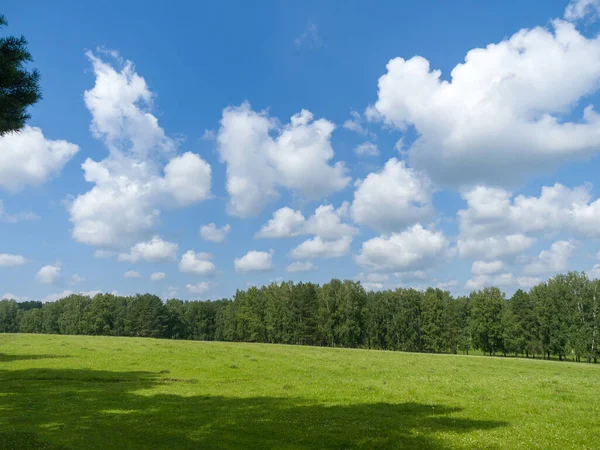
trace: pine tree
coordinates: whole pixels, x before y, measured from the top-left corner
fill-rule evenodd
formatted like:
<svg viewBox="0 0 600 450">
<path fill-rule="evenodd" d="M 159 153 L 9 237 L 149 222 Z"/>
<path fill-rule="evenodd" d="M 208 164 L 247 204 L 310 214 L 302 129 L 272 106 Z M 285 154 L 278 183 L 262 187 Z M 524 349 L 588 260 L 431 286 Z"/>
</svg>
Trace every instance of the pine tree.
<svg viewBox="0 0 600 450">
<path fill-rule="evenodd" d="M 13 131 L 19 131 L 30 117 L 26 109 L 41 99 L 41 93 L 39 85 L 40 74 L 37 70 L 28 71 L 25 67 L 27 63 L 32 61 L 32 57 L 27 48 L 27 40 L 23 37 L 6 36 L 0 39 L 0 136 Z M 0 15 L 0 28 L 7 25 L 4 15 Z"/>
</svg>

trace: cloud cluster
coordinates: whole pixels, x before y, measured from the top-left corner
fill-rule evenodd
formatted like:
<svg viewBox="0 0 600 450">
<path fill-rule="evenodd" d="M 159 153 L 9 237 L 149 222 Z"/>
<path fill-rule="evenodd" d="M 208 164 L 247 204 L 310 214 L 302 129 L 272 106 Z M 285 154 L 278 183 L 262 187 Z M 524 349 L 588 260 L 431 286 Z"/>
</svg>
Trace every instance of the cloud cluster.
<svg viewBox="0 0 600 450">
<path fill-rule="evenodd" d="M 135 71 L 132 63 L 128 61 L 121 63 L 120 69 L 88 52 L 96 78 L 95 86 L 84 95 L 86 105 L 92 116 L 91 133 L 105 144 L 109 151 L 108 157 L 100 161 L 95 161 L 89 158 L 82 164 L 85 180 L 94 185 L 91 190 L 74 198 L 69 204 L 70 219 L 73 225 L 72 235 L 75 240 L 82 243 L 107 248 L 117 248 L 137 241 L 149 235 L 157 223 L 162 207 L 183 207 L 204 200 L 210 196 L 211 166 L 191 151 L 176 156 L 177 142 L 167 137 L 155 116 L 150 113 L 152 94 L 145 82 Z"/>
<path fill-rule="evenodd" d="M 80 149 L 77 145 L 61 140 L 49 140 L 43 134 L 41 128 L 25 126 L 21 131 L 6 134 L 0 138 L 0 187 L 12 192 L 18 192 L 26 186 L 36 186 L 46 181 L 51 177 L 58 175 L 66 164 Z"/>
<path fill-rule="evenodd" d="M 263 272 L 271 270 L 273 268 L 272 257 L 275 251 L 271 250 L 270 252 L 256 251 L 249 251 L 243 256 L 234 260 L 234 267 L 237 272 L 245 273 L 258 272 Z"/>
<path fill-rule="evenodd" d="M 545 170 L 569 159 L 586 157 L 600 150 L 600 118 L 591 105 L 585 105 L 581 119 L 565 120 L 585 97 L 595 92 L 600 84 L 600 38 L 586 38 L 569 22 L 554 19 L 549 30 L 541 27 L 521 30 L 501 42 L 468 51 L 464 62 L 455 66 L 448 81 L 443 80 L 440 70 L 431 70 L 429 61 L 419 55 L 406 60 L 398 57 L 388 61 L 387 72 L 379 80 L 378 100 L 366 113 L 371 120 L 379 120 L 402 131 L 412 125 L 420 135 L 407 151 L 413 167 L 427 172 L 436 182 L 456 186 L 470 186 L 480 183 L 495 185 L 516 183 L 531 171 Z"/>
<path fill-rule="evenodd" d="M 122 253 L 118 255 L 118 260 L 121 261 L 133 262 L 144 261 L 153 262 L 165 260 L 175 260 L 177 256 L 178 245 L 174 243 L 164 241 L 159 236 L 154 236 L 150 241 L 136 243 L 131 249 L 129 253 Z"/>
<path fill-rule="evenodd" d="M 370 173 L 364 180 L 357 182 L 351 209 L 352 217 L 356 223 L 369 226 L 381 232 L 395 232 L 400 231 L 408 225 L 412 225 L 433 216 L 434 211 L 431 205 L 432 185 L 424 175 L 406 166 L 406 163 L 395 158 L 391 158 L 380 172 Z"/>
<path fill-rule="evenodd" d="M 195 253 L 192 249 L 182 255 L 179 265 L 179 269 L 181 272 L 204 276 L 213 274 L 216 270 L 216 266 L 210 260 L 213 256 L 212 254 L 204 252 Z"/>
<path fill-rule="evenodd" d="M 230 214 L 244 218 L 255 216 L 266 206 L 279 197 L 279 188 L 285 188 L 310 200 L 314 200 L 324 196 L 344 189 L 350 181 L 346 168 L 342 162 L 329 164 L 335 153 L 331 145 L 331 134 L 335 127 L 332 123 L 324 119 L 314 120 L 312 112 L 304 110 L 292 117 L 289 124 L 281 125 L 267 114 L 253 111 L 248 103 L 244 103 L 238 107 L 229 107 L 224 110 L 217 138 L 217 146 L 221 159 L 227 165 L 227 176 L 226 187 L 230 197 L 228 208 Z"/>
<path fill-rule="evenodd" d="M 411 272 L 424 270 L 446 261 L 451 254 L 449 242 L 442 232 L 426 229 L 422 225 L 417 224 L 399 233 L 393 233 L 388 236 L 383 235 L 369 240 L 363 243 L 360 252 L 355 259 L 358 264 L 372 271 L 385 272 Z"/>
<path fill-rule="evenodd" d="M 200 234 L 201 238 L 207 241 L 211 241 L 217 243 L 222 243 L 231 230 L 231 225 L 227 224 L 220 228 L 217 227 L 215 223 L 209 223 L 211 224 L 201 226 L 200 230 Z"/>
</svg>

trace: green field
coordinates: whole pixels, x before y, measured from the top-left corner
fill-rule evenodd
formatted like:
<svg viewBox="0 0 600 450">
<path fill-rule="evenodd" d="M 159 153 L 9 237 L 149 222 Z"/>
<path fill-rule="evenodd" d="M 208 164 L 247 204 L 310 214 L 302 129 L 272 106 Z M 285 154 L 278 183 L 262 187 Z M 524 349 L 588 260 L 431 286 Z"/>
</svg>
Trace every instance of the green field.
<svg viewBox="0 0 600 450">
<path fill-rule="evenodd" d="M 600 367 L 596 365 L 486 357 L 414 354 L 391 352 L 251 344 L 194 342 L 128 338 L 0 334 L 0 449 L 39 448 L 173 448 L 255 448 L 259 449 L 342 448 L 600 448 Z"/>
</svg>

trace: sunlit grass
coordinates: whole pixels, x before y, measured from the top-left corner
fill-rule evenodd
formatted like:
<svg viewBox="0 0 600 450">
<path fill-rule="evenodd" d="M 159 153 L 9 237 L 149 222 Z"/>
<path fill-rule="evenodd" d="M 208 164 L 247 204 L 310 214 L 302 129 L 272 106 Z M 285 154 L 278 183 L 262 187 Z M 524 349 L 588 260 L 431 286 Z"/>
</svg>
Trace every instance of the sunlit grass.
<svg viewBox="0 0 600 450">
<path fill-rule="evenodd" d="M 597 448 L 600 441 L 600 368 L 595 365 L 470 356 L 432 355 L 373 351 L 247 344 L 191 342 L 126 338 L 25 335 L 0 335 L 0 448 L 245 448 Z"/>
</svg>

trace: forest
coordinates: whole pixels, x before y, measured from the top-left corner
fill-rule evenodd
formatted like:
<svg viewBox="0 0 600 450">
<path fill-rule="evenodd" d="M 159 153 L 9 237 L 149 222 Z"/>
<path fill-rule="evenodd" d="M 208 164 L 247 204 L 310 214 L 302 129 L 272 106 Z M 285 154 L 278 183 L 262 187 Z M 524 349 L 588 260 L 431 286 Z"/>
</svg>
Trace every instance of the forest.
<svg viewBox="0 0 600 450">
<path fill-rule="evenodd" d="M 324 285 L 287 282 L 237 291 L 233 298 L 213 301 L 185 301 L 170 299 L 165 302 L 155 295 L 120 296 L 109 294 L 98 294 L 92 298 L 74 294 L 54 302 L 44 303 L 33 301 L 0 300 L 0 332 L 149 337 L 170 339 L 268 343 L 374 349 L 434 353 L 466 353 L 476 350 L 492 356 L 512 356 L 592 362 L 598 361 L 598 333 L 600 326 L 600 280 L 589 280 L 584 273 L 571 272 L 555 276 L 531 288 L 529 292 L 518 290 L 509 298 L 497 287 L 488 287 L 454 299 L 448 291 L 432 288 L 421 291 L 410 288 L 382 291 L 365 291 L 360 282 L 334 279 Z"/>
</svg>

